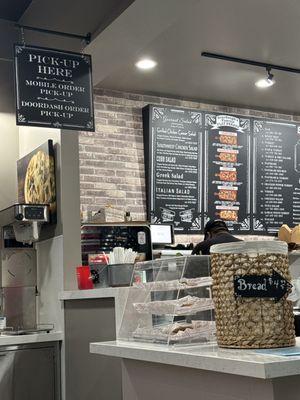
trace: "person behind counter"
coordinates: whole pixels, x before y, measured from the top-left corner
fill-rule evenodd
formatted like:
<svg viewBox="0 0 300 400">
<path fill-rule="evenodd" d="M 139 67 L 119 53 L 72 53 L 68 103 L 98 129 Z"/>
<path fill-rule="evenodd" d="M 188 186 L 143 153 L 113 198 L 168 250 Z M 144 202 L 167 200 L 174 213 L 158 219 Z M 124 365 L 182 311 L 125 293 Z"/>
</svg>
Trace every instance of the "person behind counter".
<svg viewBox="0 0 300 400">
<path fill-rule="evenodd" d="M 216 220 L 211 220 L 206 223 L 204 230 L 204 240 L 196 245 L 192 251 L 192 255 L 210 255 L 210 247 L 215 244 L 227 243 L 232 242 L 241 241 L 241 240 L 233 236 L 229 231 L 226 224 L 223 220 L 218 219 Z"/>
</svg>

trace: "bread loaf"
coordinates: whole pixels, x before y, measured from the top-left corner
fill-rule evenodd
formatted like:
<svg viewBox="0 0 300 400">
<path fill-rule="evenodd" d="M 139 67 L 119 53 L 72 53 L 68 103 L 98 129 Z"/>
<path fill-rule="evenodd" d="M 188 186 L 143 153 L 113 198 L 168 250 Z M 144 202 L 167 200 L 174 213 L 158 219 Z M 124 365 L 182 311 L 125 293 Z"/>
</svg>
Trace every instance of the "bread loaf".
<svg viewBox="0 0 300 400">
<path fill-rule="evenodd" d="M 291 232 L 290 241 L 291 243 L 300 244 L 300 225 L 298 225 L 292 229 Z"/>
<path fill-rule="evenodd" d="M 290 227 L 289 229 L 289 226 L 285 224 L 283 224 L 280 228 L 278 232 L 278 239 L 287 243 L 290 243 L 291 241 L 291 235 L 292 231 Z"/>
</svg>

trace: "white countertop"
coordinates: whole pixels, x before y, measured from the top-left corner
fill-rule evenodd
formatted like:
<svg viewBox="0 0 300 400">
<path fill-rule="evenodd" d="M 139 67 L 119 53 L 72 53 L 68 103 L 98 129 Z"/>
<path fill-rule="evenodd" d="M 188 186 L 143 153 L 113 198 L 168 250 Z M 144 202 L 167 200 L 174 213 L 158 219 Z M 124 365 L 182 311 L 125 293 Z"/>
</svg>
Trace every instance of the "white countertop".
<svg viewBox="0 0 300 400">
<path fill-rule="evenodd" d="M 192 252 L 192 250 L 188 250 L 172 249 L 154 249 L 153 252 L 153 254 L 161 254 L 162 258 L 164 257 L 162 256 L 176 256 L 179 254 L 183 256 L 190 256 Z"/>
<path fill-rule="evenodd" d="M 87 299 L 94 298 L 116 298 L 120 293 L 120 291 L 128 290 L 128 288 L 120 287 L 112 288 L 114 287 L 108 287 L 106 288 L 99 288 L 84 290 L 76 290 L 66 291 L 60 292 L 59 297 L 60 300 Z"/>
<path fill-rule="evenodd" d="M 59 341 L 63 340 L 63 333 L 61 332 L 51 332 L 47 333 L 37 333 L 33 334 L 17 335 L 0 335 L 0 346 L 15 345 L 23 344 L 38 343 L 46 342 Z"/>
<path fill-rule="evenodd" d="M 206 370 L 258 378 L 266 379 L 296 375 L 300 375 L 300 356 L 278 356 L 259 354 L 254 350 L 246 350 L 222 349 L 215 345 L 205 346 L 194 345 L 182 347 L 178 347 L 174 346 L 169 348 L 165 345 L 135 342 L 119 341 L 110 341 L 112 342 L 90 343 L 90 353 L 92 353 L 149 362 L 159 363 Z M 300 338 L 297 342 L 297 346 L 300 346 Z"/>
</svg>

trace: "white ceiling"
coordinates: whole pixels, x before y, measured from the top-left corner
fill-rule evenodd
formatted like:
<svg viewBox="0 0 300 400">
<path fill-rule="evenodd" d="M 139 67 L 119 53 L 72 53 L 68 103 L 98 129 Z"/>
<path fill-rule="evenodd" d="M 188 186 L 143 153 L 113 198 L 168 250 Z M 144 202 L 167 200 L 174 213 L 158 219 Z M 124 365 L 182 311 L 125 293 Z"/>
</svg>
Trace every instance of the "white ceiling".
<svg viewBox="0 0 300 400">
<path fill-rule="evenodd" d="M 94 59 L 94 83 L 99 87 L 129 91 L 166 95 L 229 105 L 237 105 L 300 114 L 300 75 L 278 71 L 274 71 L 276 85 L 264 91 L 256 88 L 253 83 L 266 73 L 260 68 L 201 57 L 201 51 L 207 51 L 293 67 L 300 68 L 299 38 L 300 34 L 300 0 L 294 0 L 137 0 L 108 27 L 100 34 L 88 48 Z M 158 62 L 156 69 L 147 73 L 138 71 L 133 64 L 142 56 L 150 56 Z"/>
</svg>

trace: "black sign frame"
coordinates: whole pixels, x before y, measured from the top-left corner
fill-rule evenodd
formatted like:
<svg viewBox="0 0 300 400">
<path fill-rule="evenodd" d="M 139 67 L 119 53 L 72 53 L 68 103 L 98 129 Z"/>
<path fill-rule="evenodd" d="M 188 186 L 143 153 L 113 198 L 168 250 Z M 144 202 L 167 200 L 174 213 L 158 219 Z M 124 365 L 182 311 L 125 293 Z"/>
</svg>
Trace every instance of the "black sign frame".
<svg viewBox="0 0 300 400">
<path fill-rule="evenodd" d="M 68 129 L 69 130 L 95 131 L 95 120 L 94 119 L 93 83 L 92 83 L 92 60 L 91 55 L 36 46 L 27 46 L 22 44 L 14 44 L 14 76 L 15 76 L 15 96 L 16 96 L 16 124 L 21 126 L 47 127 L 47 128 Z M 21 59 L 22 53 L 25 51 L 31 51 L 36 54 L 42 53 L 45 56 L 59 60 L 59 57 L 65 56 L 63 67 L 73 65 L 74 71 L 66 68 L 65 70 L 60 66 L 59 61 L 54 66 L 51 67 L 60 69 L 60 73 L 67 73 L 68 70 L 74 72 L 75 71 L 75 65 L 78 67 L 77 75 L 71 76 L 73 80 L 59 79 L 58 78 L 45 79 L 47 76 L 33 76 L 31 64 L 29 70 L 27 65 L 27 70 L 22 70 L 22 66 L 25 65 L 24 60 Z M 39 99 L 40 96 L 37 95 L 40 89 L 46 90 L 47 89 L 51 90 L 51 95 L 54 97 L 49 99 L 47 96 Z M 42 107 L 41 110 L 45 115 L 41 116 L 38 115 L 39 107 L 37 105 L 35 108 L 28 105 L 40 104 L 45 106 L 45 108 Z M 27 85 L 27 86 L 33 86 L 29 88 L 25 86 L 26 84 L 26 73 L 28 73 L 28 80 L 32 85 Z M 28 104 L 27 111 L 25 107 L 21 107 L 22 102 L 27 102 Z M 71 87 L 76 88 L 75 93 L 72 93 Z M 60 99 L 58 97 L 66 96 L 67 98 Z M 37 85 L 33 84 L 35 78 Z"/>
</svg>

